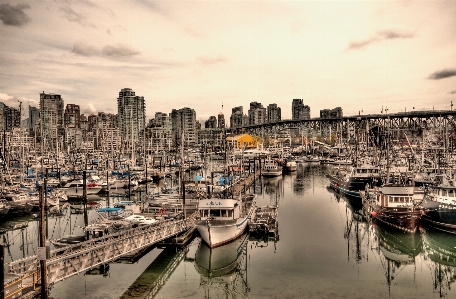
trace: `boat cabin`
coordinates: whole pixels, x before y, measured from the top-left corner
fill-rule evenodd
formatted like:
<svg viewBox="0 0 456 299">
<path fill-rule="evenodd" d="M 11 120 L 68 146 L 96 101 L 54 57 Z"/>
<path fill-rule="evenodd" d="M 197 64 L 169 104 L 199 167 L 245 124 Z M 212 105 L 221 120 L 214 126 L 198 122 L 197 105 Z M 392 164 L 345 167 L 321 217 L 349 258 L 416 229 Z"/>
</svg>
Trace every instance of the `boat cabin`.
<svg viewBox="0 0 456 299">
<path fill-rule="evenodd" d="M 214 220 L 231 220 L 236 219 L 240 217 L 240 206 L 237 200 L 231 199 L 203 199 L 205 200 L 200 200 L 198 209 L 200 214 L 201 220 L 213 219 Z"/>
</svg>

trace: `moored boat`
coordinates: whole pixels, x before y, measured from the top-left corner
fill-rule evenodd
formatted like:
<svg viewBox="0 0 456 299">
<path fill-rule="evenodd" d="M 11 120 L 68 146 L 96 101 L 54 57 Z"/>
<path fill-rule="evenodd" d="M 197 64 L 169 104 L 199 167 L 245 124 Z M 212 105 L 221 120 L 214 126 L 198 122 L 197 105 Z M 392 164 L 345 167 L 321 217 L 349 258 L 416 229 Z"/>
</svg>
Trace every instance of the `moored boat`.
<svg viewBox="0 0 456 299">
<path fill-rule="evenodd" d="M 198 208 L 200 220 L 196 221 L 196 226 L 203 240 L 212 248 L 228 243 L 238 238 L 245 230 L 248 224 L 248 220 L 253 214 L 256 208 L 256 201 L 254 197 L 250 202 L 245 201 L 241 198 L 235 199 L 230 199 L 210 198 L 208 199 L 202 199 L 199 201 Z"/>
<path fill-rule="evenodd" d="M 421 207 L 415 204 L 413 197 L 414 186 L 413 181 L 409 178 L 405 179 L 402 175 L 398 177 L 393 175 L 390 182 L 379 187 L 371 189 L 367 187 L 365 192 L 361 192 L 362 196 L 363 209 L 372 217 L 374 221 L 409 233 L 413 233 L 416 232 L 421 216 Z"/>
</svg>

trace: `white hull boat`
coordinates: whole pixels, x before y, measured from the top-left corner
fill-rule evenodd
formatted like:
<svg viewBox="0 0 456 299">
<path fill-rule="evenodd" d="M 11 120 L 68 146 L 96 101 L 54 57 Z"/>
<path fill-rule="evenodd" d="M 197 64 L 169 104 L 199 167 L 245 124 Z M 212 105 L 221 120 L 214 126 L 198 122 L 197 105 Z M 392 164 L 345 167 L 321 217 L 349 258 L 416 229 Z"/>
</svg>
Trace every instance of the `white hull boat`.
<svg viewBox="0 0 456 299">
<path fill-rule="evenodd" d="M 247 227 L 249 219 L 253 215 L 256 208 L 256 202 L 254 198 L 249 204 L 240 199 L 227 199 L 212 198 L 200 200 L 198 209 L 200 214 L 200 220 L 196 222 L 196 227 L 202 238 L 207 245 L 212 248 L 228 243 L 240 237 Z"/>
</svg>

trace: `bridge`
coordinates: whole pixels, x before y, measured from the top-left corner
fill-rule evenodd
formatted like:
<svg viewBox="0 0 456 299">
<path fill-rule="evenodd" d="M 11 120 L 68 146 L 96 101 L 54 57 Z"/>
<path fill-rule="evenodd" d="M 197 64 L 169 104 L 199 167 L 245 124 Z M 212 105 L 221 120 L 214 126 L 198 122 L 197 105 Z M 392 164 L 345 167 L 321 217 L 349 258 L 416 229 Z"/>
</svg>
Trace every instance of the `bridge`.
<svg viewBox="0 0 456 299">
<path fill-rule="evenodd" d="M 104 265 L 125 255 L 153 245 L 164 240 L 168 239 L 188 230 L 194 226 L 197 211 L 188 218 L 179 220 L 166 220 L 156 224 L 141 226 L 111 234 L 80 243 L 57 249 L 51 251 L 51 257 L 46 261 L 48 277 L 48 282 L 50 285 L 100 265 Z M 10 263 L 4 266 L 9 274 L 19 274 L 29 278 L 31 274 L 39 275 L 39 261 L 37 256 L 30 256 Z"/>
<path fill-rule="evenodd" d="M 285 120 L 255 125 L 249 125 L 230 129 L 236 133 L 249 133 L 253 135 L 260 136 L 263 134 L 271 134 L 289 129 L 297 129 L 303 132 L 319 132 L 323 135 L 327 135 L 331 132 L 338 132 L 347 137 L 351 135 L 356 131 L 360 129 L 370 129 L 376 127 L 392 130 L 409 130 L 407 131 L 436 129 L 445 130 L 456 130 L 456 111 L 450 110 L 433 110 L 429 111 L 413 111 L 390 114 L 389 113 L 347 116 L 336 118 L 317 118 L 294 120 Z"/>
</svg>

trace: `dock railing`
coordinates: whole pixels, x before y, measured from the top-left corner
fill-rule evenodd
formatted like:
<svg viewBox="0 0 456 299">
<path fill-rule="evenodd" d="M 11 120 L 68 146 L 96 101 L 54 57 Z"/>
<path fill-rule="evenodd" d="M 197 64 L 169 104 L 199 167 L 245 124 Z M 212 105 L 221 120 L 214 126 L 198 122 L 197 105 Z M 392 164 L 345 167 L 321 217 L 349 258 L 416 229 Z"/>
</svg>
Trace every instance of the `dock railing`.
<svg viewBox="0 0 456 299">
<path fill-rule="evenodd" d="M 112 261 L 120 257 L 125 254 L 144 248 L 177 235 L 193 227 L 197 213 L 195 213 L 185 219 L 177 220 L 164 220 L 157 224 L 145 225 L 101 237 L 77 244 L 57 249 L 51 251 L 51 257 L 46 261 L 48 270 L 48 284 L 52 284 L 65 279 L 71 276 Z M 39 269 L 39 261 L 36 256 L 30 256 L 10 263 L 5 265 L 9 273 L 28 275 L 35 272 Z"/>
</svg>

